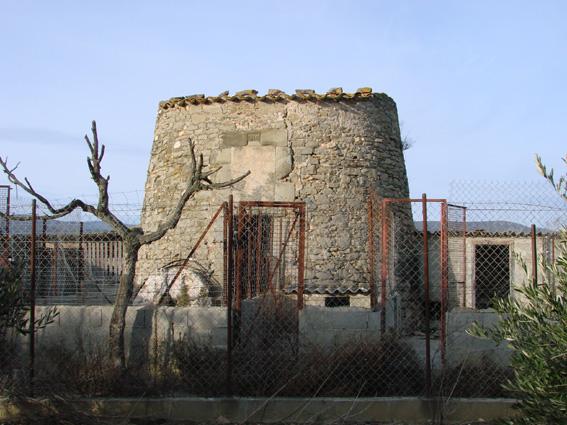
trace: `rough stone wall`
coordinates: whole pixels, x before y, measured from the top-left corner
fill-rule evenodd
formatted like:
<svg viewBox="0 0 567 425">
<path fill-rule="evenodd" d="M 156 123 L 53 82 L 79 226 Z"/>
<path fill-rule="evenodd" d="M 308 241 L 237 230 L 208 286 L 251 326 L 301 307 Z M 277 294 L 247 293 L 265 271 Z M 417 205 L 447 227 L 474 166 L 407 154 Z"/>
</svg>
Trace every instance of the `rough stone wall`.
<svg viewBox="0 0 567 425">
<path fill-rule="evenodd" d="M 255 93 L 243 99 L 235 97 L 215 98 L 177 98 L 160 105 L 146 184 L 142 224 L 144 230 L 153 230 L 173 207 L 188 181 L 191 166 L 188 139 L 192 139 L 207 164 L 223 167 L 214 179 L 225 180 L 250 170 L 252 174 L 232 189 L 200 193 L 186 205 L 179 226 L 163 239 L 141 250 L 136 279 L 143 280 L 169 262 L 186 255 L 217 208 L 232 193 L 236 201 L 247 200 L 305 201 L 307 205 L 307 237 L 306 288 L 318 292 L 338 287 L 354 292 L 368 289 L 367 263 L 367 194 L 371 188 L 384 197 L 408 197 L 408 186 L 400 136 L 396 105 L 387 95 L 360 91 L 355 94 L 335 97 L 315 95 L 256 98 Z M 219 219 L 196 254 L 196 259 L 212 270 L 218 279 L 222 279 L 222 223 Z"/>
</svg>

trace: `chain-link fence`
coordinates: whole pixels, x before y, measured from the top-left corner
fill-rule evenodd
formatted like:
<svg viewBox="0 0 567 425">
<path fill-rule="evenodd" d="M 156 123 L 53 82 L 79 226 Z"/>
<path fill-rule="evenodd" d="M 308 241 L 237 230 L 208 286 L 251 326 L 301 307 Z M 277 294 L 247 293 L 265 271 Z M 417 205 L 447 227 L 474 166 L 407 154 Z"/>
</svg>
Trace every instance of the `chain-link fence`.
<svg viewBox="0 0 567 425">
<path fill-rule="evenodd" d="M 512 371 L 508 368 L 510 352 L 504 344 L 497 346 L 470 336 L 465 332 L 475 321 L 487 326 L 493 326 L 498 319 L 492 308 L 494 300 L 511 297 L 521 300 L 522 296 L 517 290 L 526 285 L 551 284 L 553 279 L 541 266 L 541 262 L 549 264 L 555 262 L 555 250 L 558 245 L 559 230 L 567 223 L 567 207 L 561 198 L 546 182 L 468 182 L 459 181 L 451 183 L 450 194 L 451 202 L 465 207 L 465 238 L 462 250 L 463 257 L 461 275 L 462 285 L 458 307 L 448 312 L 447 359 L 450 373 L 445 374 L 455 382 L 447 382 L 455 395 L 468 394 L 475 396 L 502 395 L 501 384 L 511 377 Z"/>
<path fill-rule="evenodd" d="M 372 275 L 376 275 L 378 299 L 377 307 L 380 313 L 381 333 L 393 335 L 401 342 L 414 348 L 408 352 L 415 357 L 419 366 L 404 376 L 398 376 L 397 380 L 422 382 L 417 395 L 431 395 L 440 391 L 439 380 L 447 365 L 447 341 L 448 327 L 447 312 L 459 306 L 463 289 L 465 262 L 464 254 L 466 235 L 466 209 L 462 206 L 450 204 L 444 199 L 410 199 L 380 198 L 374 194 L 370 205 L 373 222 L 374 238 L 370 239 Z M 393 363 L 410 361 L 394 352 L 389 362 Z"/>
<path fill-rule="evenodd" d="M 47 220 L 39 204 L 35 221 L 21 219 L 32 212 L 30 204 L 11 201 L 8 188 L 0 187 L 0 233 L 2 246 L 0 265 L 5 270 L 15 270 L 25 314 L 31 309 L 37 319 L 57 310 L 47 326 L 22 336 L 3 328 L 4 353 L 0 365 L 3 388 L 15 391 L 34 389 L 36 394 L 65 393 L 84 395 L 162 395 L 166 394 L 268 396 L 506 396 L 500 386 L 509 375 L 507 349 L 467 335 L 473 320 L 490 326 L 499 319 L 490 307 L 495 297 L 514 296 L 515 285 L 552 283 L 536 265 L 539 257 L 554 261 L 558 226 L 567 222 L 566 207 L 551 197 L 521 204 L 500 190 L 484 190 L 479 193 L 494 194 L 493 201 L 473 197 L 474 191 L 455 184 L 452 199 L 395 199 L 369 194 L 366 224 L 367 246 L 345 251 L 325 246 L 312 234 L 311 215 L 326 213 L 302 202 L 228 202 L 196 211 L 204 225 L 198 234 L 179 223 L 187 244 L 173 247 L 167 240 L 150 259 L 145 252 L 139 256 L 134 292 L 126 316 L 125 343 L 128 373 L 118 373 L 108 358 L 108 332 L 125 254 L 121 238 L 108 226 L 85 213 L 75 212 L 63 219 Z M 140 203 L 113 203 L 120 219 L 130 227 L 140 226 Z M 359 272 L 343 265 L 349 262 L 366 265 L 365 285 L 343 287 L 336 277 Z M 341 274 L 320 268 L 327 263 L 332 270 L 336 255 L 349 256 L 340 260 Z M 530 187 L 519 186 L 525 197 Z"/>
<path fill-rule="evenodd" d="M 12 202 L 11 209 L 12 217 L 9 221 L 8 244 L 8 251 L 5 256 L 10 262 L 17 264 L 27 264 L 29 260 L 31 239 L 35 237 L 36 304 L 41 305 L 111 305 L 114 300 L 122 264 L 123 255 L 121 238 L 110 226 L 90 214 L 77 210 L 68 215 L 64 219 L 52 220 L 47 219 L 49 212 L 38 203 L 35 224 L 29 219 L 33 213 L 29 202 L 19 203 Z M 115 205 L 114 207 L 127 225 L 134 226 L 139 223 L 139 205 Z M 35 236 L 31 233 L 35 225 Z M 29 266 L 23 272 L 29 273 Z M 27 274 L 25 281 L 29 281 Z"/>
</svg>

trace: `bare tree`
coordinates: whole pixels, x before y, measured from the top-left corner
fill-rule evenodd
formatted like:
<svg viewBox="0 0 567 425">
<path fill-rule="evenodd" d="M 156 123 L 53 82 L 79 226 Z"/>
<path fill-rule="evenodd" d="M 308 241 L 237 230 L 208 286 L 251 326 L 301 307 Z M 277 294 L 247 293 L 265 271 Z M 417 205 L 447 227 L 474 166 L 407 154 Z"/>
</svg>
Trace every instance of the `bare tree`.
<svg viewBox="0 0 567 425">
<path fill-rule="evenodd" d="M 415 142 L 415 140 L 408 135 L 405 131 L 405 124 L 402 120 L 399 124 L 401 135 L 401 146 L 403 151 L 405 151 L 409 149 L 414 146 Z"/>
<path fill-rule="evenodd" d="M 415 143 L 415 141 L 406 135 L 404 135 L 401 140 L 402 150 L 405 150 L 403 151 L 410 149 Z"/>
<path fill-rule="evenodd" d="M 159 224 L 156 230 L 147 233 L 139 227 L 129 227 L 109 209 L 109 200 L 108 187 L 110 176 L 104 177 L 101 172 L 101 165 L 105 152 L 105 146 L 99 144 L 96 122 L 92 121 L 92 140 L 85 134 L 85 139 L 90 151 L 90 155 L 87 159 L 87 163 L 91 177 L 98 189 L 98 202 L 96 206 L 87 203 L 79 199 L 74 199 L 63 207 L 57 208 L 46 198 L 37 192 L 27 178 L 22 181 L 14 174 L 17 167 L 9 168 L 6 158 L 0 158 L 0 165 L 11 183 L 21 188 L 34 197 L 46 207 L 48 214 L 38 218 L 47 219 L 55 219 L 65 216 L 78 208 L 85 212 L 92 214 L 108 225 L 123 239 L 123 265 L 109 328 L 110 344 L 110 356 L 115 366 L 125 371 L 126 362 L 125 358 L 124 339 L 125 317 L 128 306 L 139 290 L 141 286 L 134 283 L 135 271 L 139 251 L 142 246 L 159 240 L 170 230 L 175 228 L 181 217 L 185 204 L 197 193 L 201 191 L 219 189 L 229 187 L 245 178 L 250 172 L 231 180 L 215 183 L 209 178 L 222 167 L 206 170 L 202 154 L 197 158 L 192 140 L 188 139 L 191 157 L 191 174 L 186 187 L 175 207 L 166 219 Z M 32 219 L 28 217 L 16 217 L 16 219 Z"/>
</svg>

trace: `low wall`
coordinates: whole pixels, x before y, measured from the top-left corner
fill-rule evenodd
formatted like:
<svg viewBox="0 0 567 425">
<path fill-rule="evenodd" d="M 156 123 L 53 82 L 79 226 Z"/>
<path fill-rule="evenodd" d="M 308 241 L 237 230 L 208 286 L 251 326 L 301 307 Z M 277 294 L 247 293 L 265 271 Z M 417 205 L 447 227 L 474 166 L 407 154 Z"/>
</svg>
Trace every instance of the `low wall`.
<svg viewBox="0 0 567 425">
<path fill-rule="evenodd" d="M 480 363 L 489 360 L 502 367 L 509 365 L 511 351 L 506 343 L 498 344 L 492 341 L 479 338 L 469 335 L 467 332 L 471 327 L 474 322 L 489 328 L 495 326 L 500 319 L 498 314 L 493 310 L 455 309 L 447 313 L 447 360 L 449 365 L 453 366 L 465 361 L 475 363 Z"/>
<path fill-rule="evenodd" d="M 366 341 L 376 340 L 380 335 L 380 313 L 363 308 L 343 307 L 330 308 L 315 306 L 305 306 L 299 315 L 299 332 L 306 342 L 326 347 L 339 346 L 347 342 Z"/>
<path fill-rule="evenodd" d="M 130 306 L 127 311 L 125 337 L 127 348 L 136 348 L 146 346 L 155 333 L 159 339 L 188 337 L 197 342 L 219 348 L 226 348 L 227 322 L 227 307 L 174 307 Z M 300 334 L 306 342 L 324 346 L 338 346 L 350 341 L 368 341 L 380 336 L 380 313 L 362 308 L 344 307 L 330 308 L 315 306 L 305 306 L 298 316 Z M 55 342 L 69 348 L 105 341 L 108 336 L 109 325 L 113 306 L 56 306 L 59 315 L 53 324 L 38 332 L 38 346 Z M 41 315 L 49 307 L 38 307 L 35 315 Z M 244 308 L 245 313 L 251 308 Z"/>
<path fill-rule="evenodd" d="M 175 338 L 189 337 L 194 341 L 219 348 L 226 348 L 227 322 L 227 309 L 223 307 L 179 307 L 129 306 L 126 317 L 125 342 L 127 354 L 146 352 L 150 347 L 153 335 L 157 335 L 160 341 Z M 43 347 L 56 344 L 65 348 L 74 350 L 79 348 L 87 350 L 106 343 L 108 337 L 110 320 L 113 306 L 56 306 L 59 314 L 54 323 L 39 331 L 37 337 L 37 347 L 39 351 Z M 40 315 L 49 307 L 38 307 L 36 315 Z"/>
<path fill-rule="evenodd" d="M 196 343 L 226 350 L 227 330 L 227 309 L 223 307 L 176 307 L 130 306 L 127 312 L 125 338 L 127 353 L 149 353 L 154 335 L 161 341 L 187 337 Z M 380 337 L 380 313 L 363 308 L 345 307 L 330 308 L 315 306 L 306 306 L 299 313 L 297 324 L 302 345 L 314 344 L 329 349 L 351 342 L 376 342 Z M 98 347 L 107 342 L 112 306 L 57 306 L 59 314 L 54 323 L 37 333 L 37 350 L 55 344 L 71 350 Z M 493 342 L 468 335 L 467 330 L 475 321 L 486 326 L 494 326 L 498 321 L 498 315 L 492 310 L 479 311 L 463 309 L 455 309 L 447 313 L 447 334 L 446 349 L 448 366 L 455 366 L 464 361 L 480 362 L 487 359 L 494 361 L 499 367 L 509 365 L 510 349 L 504 344 L 498 345 Z M 418 334 L 402 338 L 415 352 L 419 359 L 425 359 L 425 337 Z M 431 341 L 431 355 L 433 368 L 441 367 L 439 338 L 433 337 Z M 394 316 L 387 314 L 386 323 L 389 328 L 394 325 Z M 37 314 L 42 314 L 48 307 L 37 307 Z"/>
</svg>

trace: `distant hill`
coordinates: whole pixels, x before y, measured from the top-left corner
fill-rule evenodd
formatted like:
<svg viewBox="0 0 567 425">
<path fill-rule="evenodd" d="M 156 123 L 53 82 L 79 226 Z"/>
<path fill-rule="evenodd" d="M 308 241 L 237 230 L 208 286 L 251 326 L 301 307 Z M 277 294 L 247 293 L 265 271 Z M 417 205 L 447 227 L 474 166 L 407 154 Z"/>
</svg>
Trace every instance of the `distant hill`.
<svg viewBox="0 0 567 425">
<path fill-rule="evenodd" d="M 47 234 L 79 234 L 80 222 L 76 221 L 48 220 L 47 222 Z M 98 233 L 109 232 L 111 231 L 111 227 L 101 221 L 83 221 L 83 233 Z M 10 221 L 10 234 L 30 234 L 32 225 L 31 221 Z M 43 230 L 43 221 L 38 220 L 36 225 L 37 227 L 37 235 L 41 234 Z M 0 232 L 4 233 L 5 225 L 5 221 L 0 218 Z M 135 224 L 128 224 L 129 227 L 135 227 Z"/>
<path fill-rule="evenodd" d="M 472 221 L 466 223 L 468 232 L 477 231 L 483 231 L 489 233 L 518 233 L 529 234 L 531 231 L 531 227 L 519 223 L 508 221 Z M 440 229 L 440 221 L 428 221 L 428 231 L 433 232 L 438 232 Z M 414 223 L 417 230 L 422 232 L 423 226 L 423 221 L 416 221 Z M 538 232 L 544 232 L 542 233 L 550 232 L 550 229 L 538 228 Z"/>
<path fill-rule="evenodd" d="M 467 231 L 483 231 L 489 233 L 520 233 L 529 234 L 531 230 L 530 227 L 519 223 L 508 221 L 472 221 L 467 223 Z M 49 220 L 47 223 L 47 234 L 78 234 L 79 230 L 80 222 L 76 221 Z M 98 221 L 87 221 L 83 222 L 83 229 L 84 233 L 99 233 L 111 231 L 111 227 L 102 222 Z M 14 221 L 10 223 L 11 234 L 29 234 L 31 231 L 31 221 Z M 428 221 L 428 231 L 437 233 L 440 229 L 440 221 Z M 416 230 L 421 231 L 423 228 L 423 221 L 414 221 Z M 37 221 L 37 233 L 41 235 L 42 229 L 42 221 Z M 0 232 L 3 233 L 5 228 L 5 221 L 0 218 Z M 552 231 L 544 228 L 538 228 L 538 232 L 548 233 Z M 134 227 L 138 224 L 129 224 L 130 227 Z"/>
</svg>

